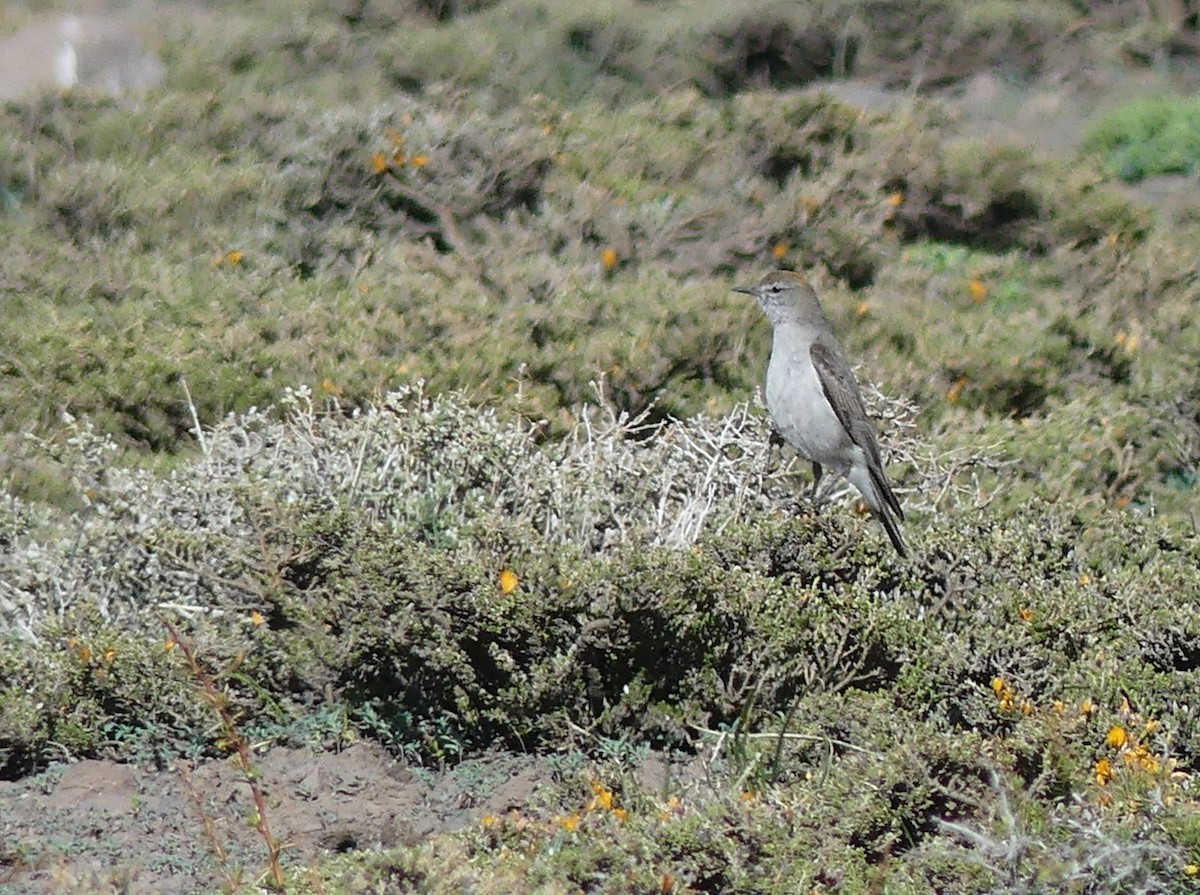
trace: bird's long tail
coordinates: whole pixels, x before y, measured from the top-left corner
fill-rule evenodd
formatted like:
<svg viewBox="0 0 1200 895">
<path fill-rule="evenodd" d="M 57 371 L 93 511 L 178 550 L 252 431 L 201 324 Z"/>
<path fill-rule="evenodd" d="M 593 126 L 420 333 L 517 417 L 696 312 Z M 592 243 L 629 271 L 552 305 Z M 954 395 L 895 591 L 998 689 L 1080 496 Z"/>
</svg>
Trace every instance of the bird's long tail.
<svg viewBox="0 0 1200 895">
<path fill-rule="evenodd" d="M 875 513 L 882 524 L 894 548 L 901 557 L 907 558 L 909 554 L 907 546 L 899 529 L 896 518 L 886 509 Z"/>
<path fill-rule="evenodd" d="M 907 558 L 909 554 L 908 548 L 899 528 L 898 522 L 904 519 L 903 510 L 882 469 L 868 464 L 867 489 L 856 483 L 871 506 L 875 516 L 880 520 L 894 548 L 901 557 Z"/>
</svg>

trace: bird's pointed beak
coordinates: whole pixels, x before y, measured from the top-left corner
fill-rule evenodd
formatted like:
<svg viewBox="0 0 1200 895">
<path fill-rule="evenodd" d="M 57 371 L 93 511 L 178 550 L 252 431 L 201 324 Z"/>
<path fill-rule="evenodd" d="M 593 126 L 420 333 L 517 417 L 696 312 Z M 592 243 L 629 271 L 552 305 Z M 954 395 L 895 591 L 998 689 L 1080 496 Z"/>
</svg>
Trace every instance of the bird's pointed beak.
<svg viewBox="0 0 1200 895">
<path fill-rule="evenodd" d="M 753 296 L 757 296 L 757 291 L 754 287 L 744 286 L 734 286 L 732 291 Z"/>
</svg>

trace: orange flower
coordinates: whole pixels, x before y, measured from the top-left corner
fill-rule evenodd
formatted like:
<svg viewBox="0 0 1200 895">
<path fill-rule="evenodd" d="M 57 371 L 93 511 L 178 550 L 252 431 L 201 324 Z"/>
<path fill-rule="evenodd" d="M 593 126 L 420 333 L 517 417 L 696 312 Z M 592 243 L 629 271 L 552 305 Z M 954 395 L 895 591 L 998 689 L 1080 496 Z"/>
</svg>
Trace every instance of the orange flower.
<svg viewBox="0 0 1200 895">
<path fill-rule="evenodd" d="M 606 271 L 611 271 L 615 269 L 619 262 L 619 257 L 616 251 L 610 247 L 607 247 L 602 250 L 600 258 L 602 265 Z"/>
<path fill-rule="evenodd" d="M 519 585 L 519 579 L 516 573 L 510 569 L 505 568 L 500 574 L 499 579 L 500 588 L 505 595 L 512 593 Z"/>
<path fill-rule="evenodd" d="M 780 241 L 773 246 L 772 250 L 772 254 L 775 260 L 782 260 L 787 254 L 789 250 L 788 243 Z"/>
<path fill-rule="evenodd" d="M 976 304 L 980 304 L 987 298 L 989 290 L 987 286 L 978 278 L 972 278 L 967 285 L 972 298 Z"/>
<path fill-rule="evenodd" d="M 967 377 L 963 376 L 958 379 L 948 390 L 946 394 L 946 398 L 949 403 L 958 403 L 962 393 L 969 381 Z"/>
<path fill-rule="evenodd" d="M 386 154 L 382 152 L 375 152 L 371 159 L 371 167 L 374 174 L 381 175 L 387 172 L 390 167 L 390 160 Z"/>
</svg>

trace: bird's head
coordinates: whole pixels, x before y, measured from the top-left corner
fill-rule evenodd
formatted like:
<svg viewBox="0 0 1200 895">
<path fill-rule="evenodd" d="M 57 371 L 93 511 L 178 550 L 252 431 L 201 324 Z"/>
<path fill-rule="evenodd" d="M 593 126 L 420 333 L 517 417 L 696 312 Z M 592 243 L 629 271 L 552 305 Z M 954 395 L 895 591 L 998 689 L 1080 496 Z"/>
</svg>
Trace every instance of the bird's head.
<svg viewBox="0 0 1200 895">
<path fill-rule="evenodd" d="M 734 287 L 734 291 L 754 296 L 773 326 L 789 320 L 804 320 L 815 316 L 824 318 L 815 291 L 804 276 L 792 271 L 774 271 L 767 274 L 754 286 Z"/>
</svg>

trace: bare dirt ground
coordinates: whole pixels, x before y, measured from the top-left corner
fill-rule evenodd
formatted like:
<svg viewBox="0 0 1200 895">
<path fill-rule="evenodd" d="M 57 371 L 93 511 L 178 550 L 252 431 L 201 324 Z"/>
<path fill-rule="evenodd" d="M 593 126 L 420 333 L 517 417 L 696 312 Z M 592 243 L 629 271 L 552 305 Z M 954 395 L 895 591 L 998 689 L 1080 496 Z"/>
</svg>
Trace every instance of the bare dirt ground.
<svg viewBox="0 0 1200 895">
<path fill-rule="evenodd" d="M 56 765 L 44 773 L 15 782 L 0 781 L 0 894 L 39 895 L 46 893 L 120 893 L 124 895 L 189 895 L 195 893 L 259 891 L 268 867 L 267 848 L 255 824 L 255 803 L 244 776 L 233 759 L 181 762 L 162 770 L 96 760 Z M 337 752 L 275 747 L 254 756 L 254 769 L 266 803 L 271 835 L 283 845 L 282 865 L 287 872 L 310 867 L 337 853 L 415 844 L 515 810 L 523 813 L 562 806 L 564 768 L 548 757 L 498 753 L 470 759 L 445 772 L 406 767 L 374 742 L 359 742 Z M 670 785 L 698 785 L 703 775 L 703 762 L 650 755 L 629 768 L 633 782 L 648 792 L 665 791 Z"/>
<path fill-rule="evenodd" d="M 169 895 L 213 890 L 238 881 L 252 885 L 266 866 L 266 846 L 252 822 L 255 807 L 247 784 L 233 760 L 210 760 L 193 767 L 184 761 L 167 770 L 142 769 L 106 761 L 84 760 L 17 782 L 0 782 L 0 891 L 8 895 L 49 892 L 112 891 Z M 523 756 L 496 756 L 471 762 L 450 776 L 403 768 L 377 744 L 362 742 L 339 752 L 318 753 L 305 749 L 273 748 L 256 760 L 273 835 L 285 845 L 285 867 L 311 866 L 323 854 L 412 843 L 531 803 L 552 775 L 547 763 Z"/>
</svg>

